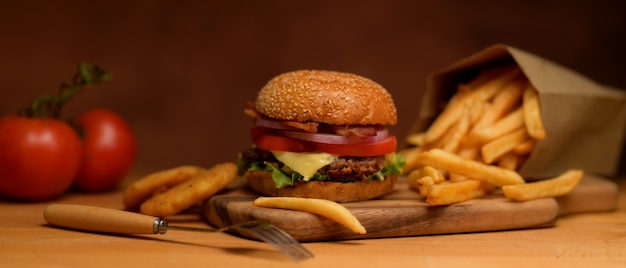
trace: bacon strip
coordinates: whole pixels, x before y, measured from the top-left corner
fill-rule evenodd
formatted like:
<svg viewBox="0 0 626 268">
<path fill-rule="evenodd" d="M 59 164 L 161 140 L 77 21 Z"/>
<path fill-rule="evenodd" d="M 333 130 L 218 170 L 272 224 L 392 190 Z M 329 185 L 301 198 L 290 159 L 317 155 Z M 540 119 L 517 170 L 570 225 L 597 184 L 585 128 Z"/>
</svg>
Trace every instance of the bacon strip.
<svg viewBox="0 0 626 268">
<path fill-rule="evenodd" d="M 354 136 L 362 138 L 365 137 L 371 136 L 375 136 L 377 131 L 376 130 L 375 126 L 363 125 L 333 125 L 332 127 L 334 131 L 337 135 L 346 136 L 344 137 Z"/>
<path fill-rule="evenodd" d="M 306 122 L 304 123 L 292 121 L 283 121 L 283 124 L 303 130 L 310 133 L 317 133 L 318 129 L 319 123 L 315 122 Z"/>
</svg>

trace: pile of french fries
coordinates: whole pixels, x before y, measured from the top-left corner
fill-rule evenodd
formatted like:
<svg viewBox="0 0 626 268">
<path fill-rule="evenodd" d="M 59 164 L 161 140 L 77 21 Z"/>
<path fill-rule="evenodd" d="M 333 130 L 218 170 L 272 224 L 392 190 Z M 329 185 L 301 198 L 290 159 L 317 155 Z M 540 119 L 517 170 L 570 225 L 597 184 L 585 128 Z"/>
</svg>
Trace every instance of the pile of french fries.
<svg viewBox="0 0 626 268">
<path fill-rule="evenodd" d="M 538 182 L 527 182 L 517 172 L 533 150 L 537 141 L 548 138 L 542 121 L 538 93 L 516 64 L 483 70 L 474 78 L 468 82 L 459 84 L 456 92 L 439 115 L 426 131 L 407 136 L 407 142 L 411 147 L 400 151 L 407 163 L 403 173 L 408 174 L 409 186 L 425 197 L 427 202 L 434 205 L 442 205 L 462 202 L 480 197 L 500 188 L 505 196 L 511 200 L 522 201 L 563 195 L 572 191 L 583 176 L 582 170 L 568 170 L 557 177 Z"/>
</svg>

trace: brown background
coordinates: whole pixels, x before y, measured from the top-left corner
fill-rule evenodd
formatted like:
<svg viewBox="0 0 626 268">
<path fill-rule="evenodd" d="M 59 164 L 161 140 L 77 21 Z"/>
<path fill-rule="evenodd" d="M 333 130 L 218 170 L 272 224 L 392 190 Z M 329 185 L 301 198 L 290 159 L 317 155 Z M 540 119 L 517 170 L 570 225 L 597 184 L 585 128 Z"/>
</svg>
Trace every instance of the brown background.
<svg viewBox="0 0 626 268">
<path fill-rule="evenodd" d="M 626 88 L 625 64 L 626 60 L 626 3 L 617 1 L 463 1 L 14 1 L 0 5 L 0 116 L 11 114 L 36 95 L 54 93 L 61 82 L 69 82 L 79 60 L 97 63 L 115 75 L 114 82 L 82 94 L 66 107 L 63 114 L 68 118 L 90 107 L 107 107 L 123 115 L 131 124 L 138 138 L 138 156 L 134 172 L 143 173 L 182 164 L 210 165 L 223 161 L 235 161 L 238 151 L 249 146 L 248 130 L 251 122 L 242 112 L 245 101 L 254 100 L 257 91 L 270 78 L 280 73 L 297 69 L 327 69 L 351 72 L 371 78 L 386 87 L 394 96 L 399 113 L 399 124 L 391 130 L 403 137 L 413 123 L 427 74 L 495 43 L 505 43 L 542 56 L 580 72 L 597 81 L 620 88 Z"/>
</svg>

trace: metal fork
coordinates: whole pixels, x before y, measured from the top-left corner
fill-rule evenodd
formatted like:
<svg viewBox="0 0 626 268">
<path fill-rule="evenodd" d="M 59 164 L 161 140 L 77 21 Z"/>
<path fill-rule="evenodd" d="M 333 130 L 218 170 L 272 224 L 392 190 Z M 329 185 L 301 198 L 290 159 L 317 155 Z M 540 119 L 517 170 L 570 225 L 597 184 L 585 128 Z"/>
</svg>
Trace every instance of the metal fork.
<svg viewBox="0 0 626 268">
<path fill-rule="evenodd" d="M 235 224 L 220 228 L 201 228 L 181 226 L 170 226 L 166 220 L 160 218 L 126 211 L 97 207 L 80 205 L 60 204 L 52 204 L 44 209 L 44 218 L 49 224 L 79 230 L 121 234 L 163 234 L 170 230 L 192 231 L 199 232 L 221 232 L 229 230 L 234 230 L 249 234 L 261 240 L 270 244 L 284 254 L 296 261 L 307 259 L 313 257 L 313 254 L 286 232 L 272 224 L 253 221 Z"/>
</svg>

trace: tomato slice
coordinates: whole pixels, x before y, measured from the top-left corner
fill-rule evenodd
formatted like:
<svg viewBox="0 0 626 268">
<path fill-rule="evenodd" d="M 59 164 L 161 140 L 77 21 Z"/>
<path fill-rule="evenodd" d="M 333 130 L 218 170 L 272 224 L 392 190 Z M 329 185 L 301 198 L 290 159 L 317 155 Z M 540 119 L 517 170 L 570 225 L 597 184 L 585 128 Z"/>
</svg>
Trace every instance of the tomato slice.
<svg viewBox="0 0 626 268">
<path fill-rule="evenodd" d="M 275 135 L 270 131 L 266 129 L 258 127 L 254 127 L 251 131 L 252 140 L 255 144 L 257 148 L 269 151 L 278 151 L 301 152 L 308 152 L 315 151 L 315 146 L 310 142 L 289 138 Z"/>
<path fill-rule="evenodd" d="M 397 145 L 397 141 L 395 136 L 391 135 L 380 141 L 372 143 L 354 144 L 336 144 L 322 143 L 307 141 L 281 136 L 270 129 L 259 127 L 254 127 L 251 131 L 251 137 L 257 148 L 270 151 L 310 152 L 319 151 L 344 156 L 372 156 L 388 154 L 396 151 Z"/>
</svg>

